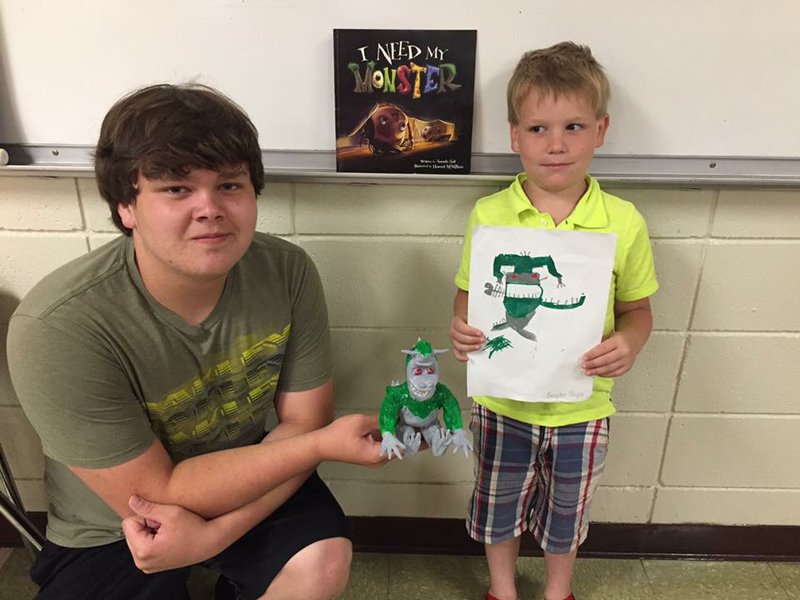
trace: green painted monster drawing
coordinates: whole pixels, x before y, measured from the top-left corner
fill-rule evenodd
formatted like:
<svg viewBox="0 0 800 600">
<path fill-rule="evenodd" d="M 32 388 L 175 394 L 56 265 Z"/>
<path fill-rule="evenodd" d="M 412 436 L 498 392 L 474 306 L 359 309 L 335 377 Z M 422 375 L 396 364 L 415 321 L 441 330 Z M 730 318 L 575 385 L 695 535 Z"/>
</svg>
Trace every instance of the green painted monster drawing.
<svg viewBox="0 0 800 600">
<path fill-rule="evenodd" d="M 493 326 L 493 331 L 511 328 L 525 338 L 536 341 L 536 335 L 525 329 L 539 307 L 561 310 L 575 309 L 585 303 L 584 293 L 577 299 L 572 299 L 568 302 L 555 302 L 544 298 L 540 280 L 544 279 L 536 269 L 545 268 L 550 275 L 558 279 L 558 287 L 563 287 L 562 276 L 558 271 L 551 256 L 532 257 L 527 255 L 509 254 L 500 254 L 494 258 L 493 273 L 497 283 L 486 283 L 484 292 L 493 297 L 503 297 L 503 305 L 505 309 L 505 320 Z"/>
</svg>

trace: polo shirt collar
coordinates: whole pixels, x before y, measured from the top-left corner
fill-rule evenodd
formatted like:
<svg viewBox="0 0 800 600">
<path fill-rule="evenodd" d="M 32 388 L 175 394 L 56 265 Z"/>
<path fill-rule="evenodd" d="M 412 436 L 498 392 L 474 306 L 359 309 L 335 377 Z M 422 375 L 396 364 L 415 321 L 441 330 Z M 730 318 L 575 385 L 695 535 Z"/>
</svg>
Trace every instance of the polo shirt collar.
<svg viewBox="0 0 800 600">
<path fill-rule="evenodd" d="M 597 229 L 606 228 L 609 222 L 604 203 L 603 193 L 597 181 L 591 176 L 587 175 L 588 188 L 577 204 L 575 208 L 568 218 L 573 225 L 588 229 Z M 520 216 L 524 211 L 531 210 L 539 214 L 536 208 L 532 205 L 523 188 L 523 184 L 526 179 L 526 175 L 524 172 L 517 175 L 511 186 L 512 194 L 512 209 Z"/>
</svg>

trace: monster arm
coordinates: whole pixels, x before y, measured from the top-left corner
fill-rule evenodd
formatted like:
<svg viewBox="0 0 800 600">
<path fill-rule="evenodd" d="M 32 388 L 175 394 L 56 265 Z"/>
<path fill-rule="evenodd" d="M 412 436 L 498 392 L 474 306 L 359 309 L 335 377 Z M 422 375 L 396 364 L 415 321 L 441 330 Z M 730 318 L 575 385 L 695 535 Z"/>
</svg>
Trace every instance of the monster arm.
<svg viewBox="0 0 800 600">
<path fill-rule="evenodd" d="M 460 407 L 456 398 L 450 390 L 443 384 L 437 384 L 437 393 L 439 400 L 439 404 L 443 410 L 444 421 L 446 428 L 452 431 L 459 429 L 463 429 L 463 425 Z"/>
<path fill-rule="evenodd" d="M 562 275 L 558 272 L 556 268 L 553 260 L 551 256 L 544 256 L 542 257 L 538 257 L 533 259 L 531 269 L 536 267 L 545 266 L 551 276 L 556 277 L 560 285 L 562 279 Z"/>
<path fill-rule="evenodd" d="M 390 460 L 394 456 L 401 460 L 406 447 L 395 435 L 400 410 L 403 403 L 403 395 L 401 390 L 403 386 L 388 386 L 386 396 L 381 406 L 379 417 L 379 426 L 382 435 L 380 453 L 380 457 L 385 457 Z"/>
<path fill-rule="evenodd" d="M 382 434 L 390 433 L 394 434 L 397 426 L 398 416 L 400 410 L 402 406 L 402 395 L 396 386 L 387 386 L 386 395 L 380 409 L 379 416 L 379 420 L 380 430 Z"/>
<path fill-rule="evenodd" d="M 502 277 L 504 273 L 503 267 L 513 267 L 515 272 L 520 273 L 530 273 L 537 267 L 546 267 L 551 276 L 555 277 L 561 282 L 562 276 L 557 270 L 554 262 L 551 256 L 533 257 L 524 255 L 506 254 L 501 254 L 496 256 L 493 265 L 493 274 L 498 279 Z"/>
<path fill-rule="evenodd" d="M 503 277 L 504 273 L 503 267 L 517 267 L 521 259 L 528 258 L 520 255 L 508 254 L 501 254 L 495 257 L 493 265 L 493 274 L 495 278 L 499 280 Z"/>
<path fill-rule="evenodd" d="M 456 398 L 448 388 L 442 384 L 438 384 L 437 389 L 437 393 L 440 398 L 439 403 L 443 408 L 445 426 L 452 434 L 447 443 L 453 447 L 455 453 L 462 450 L 467 458 L 472 451 L 473 447 L 468 434 L 464 428 L 461 416 L 460 407 Z"/>
</svg>

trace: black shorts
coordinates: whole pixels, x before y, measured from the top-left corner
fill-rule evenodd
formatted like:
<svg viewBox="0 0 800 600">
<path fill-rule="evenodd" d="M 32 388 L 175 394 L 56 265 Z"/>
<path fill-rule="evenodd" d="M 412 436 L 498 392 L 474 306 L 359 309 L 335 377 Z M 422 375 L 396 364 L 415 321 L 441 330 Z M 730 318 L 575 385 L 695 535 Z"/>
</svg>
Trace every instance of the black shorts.
<svg viewBox="0 0 800 600">
<path fill-rule="evenodd" d="M 238 599 L 251 600 L 263 595 L 270 583 L 291 557 L 304 548 L 318 541 L 336 537 L 350 537 L 350 525 L 337 501 L 315 472 L 281 507 L 220 554 L 200 564 L 224 575 L 236 589 Z M 40 589 L 38 598 L 42 600 L 163 600 L 189 600 L 186 584 L 190 571 L 189 567 L 147 575 L 136 568 L 126 542 L 122 541 L 107 545 L 88 548 L 66 548 L 47 541 L 31 571 L 31 576 Z"/>
</svg>

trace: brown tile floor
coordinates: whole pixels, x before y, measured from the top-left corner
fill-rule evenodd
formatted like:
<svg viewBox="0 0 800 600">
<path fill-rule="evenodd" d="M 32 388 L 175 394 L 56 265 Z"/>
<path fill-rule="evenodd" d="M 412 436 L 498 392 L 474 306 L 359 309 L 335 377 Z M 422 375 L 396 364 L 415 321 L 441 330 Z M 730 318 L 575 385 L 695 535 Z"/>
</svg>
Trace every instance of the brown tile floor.
<svg viewBox="0 0 800 600">
<path fill-rule="evenodd" d="M 578 600 L 800 600 L 800 563 L 624 560 L 580 559 L 576 570 L 574 591 Z M 432 556 L 388 554 L 357 554 L 354 560 L 350 584 L 343 597 L 347 600 L 482 600 L 488 581 L 485 563 L 481 557 Z M 0 549 L 0 600 L 28 600 L 34 597 L 35 587 L 28 579 L 29 557 L 23 549 Z M 523 558 L 519 560 L 518 575 L 520 597 L 525 600 L 542 598 L 543 561 L 537 558 Z M 190 587 L 194 600 L 212 600 L 214 575 L 199 569 L 191 578 Z"/>
</svg>

